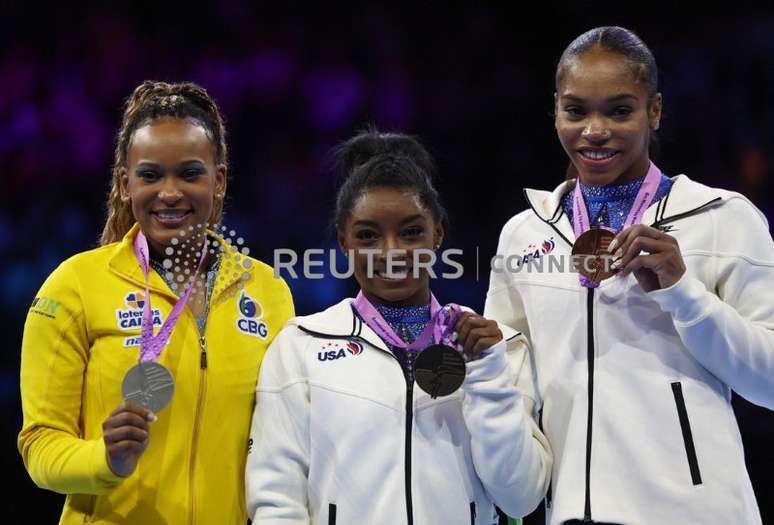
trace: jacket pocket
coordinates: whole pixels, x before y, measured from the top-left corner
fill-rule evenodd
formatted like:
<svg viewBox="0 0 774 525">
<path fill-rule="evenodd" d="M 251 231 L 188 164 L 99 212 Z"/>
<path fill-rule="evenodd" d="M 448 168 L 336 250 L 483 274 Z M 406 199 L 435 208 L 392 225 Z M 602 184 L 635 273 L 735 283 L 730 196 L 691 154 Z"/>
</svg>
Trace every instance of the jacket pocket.
<svg viewBox="0 0 774 525">
<path fill-rule="evenodd" d="M 328 525 L 335 525 L 336 523 L 336 515 L 337 509 L 336 504 L 329 504 L 328 521 Z"/>
<path fill-rule="evenodd" d="M 470 509 L 470 523 L 471 525 L 475 525 L 476 510 L 475 503 L 473 500 L 469 505 Z"/>
<path fill-rule="evenodd" d="M 701 485 L 702 481 L 697 456 L 687 411 L 683 394 L 681 382 L 672 382 L 671 386 L 675 402 L 684 443 L 689 467 L 693 485 Z"/>
</svg>

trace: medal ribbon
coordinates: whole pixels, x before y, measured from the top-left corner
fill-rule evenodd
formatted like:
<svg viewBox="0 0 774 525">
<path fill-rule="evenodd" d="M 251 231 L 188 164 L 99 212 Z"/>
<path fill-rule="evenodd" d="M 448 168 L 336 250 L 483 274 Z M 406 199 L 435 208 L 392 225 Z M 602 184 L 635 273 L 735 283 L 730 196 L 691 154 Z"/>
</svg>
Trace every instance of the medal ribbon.
<svg viewBox="0 0 774 525">
<path fill-rule="evenodd" d="M 650 160 L 648 170 L 625 221 L 622 230 L 641 222 L 643 216 L 656 194 L 663 172 Z M 577 179 L 573 195 L 573 227 L 576 240 L 584 233 L 591 228 L 588 211 L 582 193 L 580 179 Z M 595 287 L 599 285 L 580 274 L 581 284 L 586 287 Z"/>
<path fill-rule="evenodd" d="M 206 237 L 202 247 L 202 251 L 198 266 L 183 294 L 175 304 L 167 319 L 163 324 L 156 336 L 153 335 L 153 326 L 152 311 L 150 303 L 149 274 L 149 252 L 147 240 L 144 234 L 140 229 L 134 240 L 133 247 L 137 259 L 145 277 L 145 293 L 142 322 L 142 330 L 140 346 L 140 362 L 156 361 L 161 354 L 193 290 L 193 284 L 195 277 L 199 272 L 206 257 Z"/>
<path fill-rule="evenodd" d="M 385 342 L 396 347 L 419 352 L 434 343 L 446 344 L 452 346 L 451 335 L 454 327 L 462 312 L 458 305 L 451 303 L 442 307 L 431 292 L 430 308 L 431 320 L 419 336 L 410 344 L 405 343 L 395 332 L 381 314 L 360 291 L 352 305 L 365 323 Z"/>
</svg>

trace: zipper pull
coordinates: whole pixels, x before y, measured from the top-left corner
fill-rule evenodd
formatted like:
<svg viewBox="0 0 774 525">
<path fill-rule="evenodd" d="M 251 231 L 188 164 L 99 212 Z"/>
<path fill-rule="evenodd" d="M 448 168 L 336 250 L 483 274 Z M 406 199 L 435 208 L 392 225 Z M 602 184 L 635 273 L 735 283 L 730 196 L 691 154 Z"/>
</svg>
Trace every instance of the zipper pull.
<svg viewBox="0 0 774 525">
<path fill-rule="evenodd" d="M 199 340 L 200 348 L 201 351 L 200 356 L 200 365 L 201 369 L 207 369 L 207 360 L 206 341 L 204 336 L 201 336 Z"/>
</svg>

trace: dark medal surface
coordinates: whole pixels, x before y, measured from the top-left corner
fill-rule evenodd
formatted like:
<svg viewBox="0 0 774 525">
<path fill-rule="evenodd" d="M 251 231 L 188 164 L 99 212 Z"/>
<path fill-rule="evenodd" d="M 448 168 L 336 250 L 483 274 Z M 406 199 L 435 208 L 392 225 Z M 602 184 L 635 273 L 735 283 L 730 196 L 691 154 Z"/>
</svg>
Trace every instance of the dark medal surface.
<svg viewBox="0 0 774 525">
<path fill-rule="evenodd" d="M 417 356 L 414 366 L 414 374 L 416 381 L 420 388 L 434 398 L 451 394 L 461 386 L 464 380 L 466 372 L 466 364 L 461 354 L 451 347 L 446 345 L 436 344 L 426 348 Z"/>
<path fill-rule="evenodd" d="M 593 228 L 582 234 L 575 242 L 572 251 L 573 258 L 576 263 L 576 268 L 579 273 L 591 281 L 598 283 L 614 275 L 615 271 L 610 268 L 613 262 L 613 258 L 608 252 L 608 248 L 615 236 L 614 232 L 601 228 Z"/>
</svg>

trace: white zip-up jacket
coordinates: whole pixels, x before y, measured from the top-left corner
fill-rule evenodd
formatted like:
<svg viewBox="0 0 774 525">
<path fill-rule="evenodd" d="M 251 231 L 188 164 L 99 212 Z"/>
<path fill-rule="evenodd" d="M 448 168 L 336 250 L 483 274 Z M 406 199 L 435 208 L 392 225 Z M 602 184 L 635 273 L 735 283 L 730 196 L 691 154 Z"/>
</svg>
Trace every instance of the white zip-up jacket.
<svg viewBox="0 0 774 525">
<path fill-rule="evenodd" d="M 633 275 L 609 278 L 596 289 L 581 288 L 577 273 L 556 270 L 560 261 L 569 257 L 574 239 L 572 224 L 560 206 L 561 196 L 573 187 L 565 181 L 553 193 L 525 190 L 531 209 L 514 216 L 503 228 L 497 254 L 509 259 L 512 271 L 492 272 L 484 315 L 526 333 L 532 346 L 542 402 L 542 428 L 553 448 L 554 464 L 546 521 L 555 525 L 574 518 L 622 524 L 753 524 L 761 521 L 745 464 L 741 438 L 730 402 L 732 389 L 755 404 L 774 408 L 774 247 L 765 217 L 741 194 L 707 187 L 681 175 L 674 178 L 670 193 L 647 210 L 642 222 L 666 232 L 677 240 L 688 270 L 677 283 L 666 289 L 645 293 Z"/>
<path fill-rule="evenodd" d="M 465 382 L 454 394 L 434 399 L 417 387 L 407 383 L 401 365 L 376 334 L 354 312 L 349 298 L 322 312 L 290 320 L 267 351 L 260 374 L 246 472 L 247 508 L 254 525 L 273 524 L 464 525 L 497 523 L 494 504 L 512 517 L 531 513 L 545 495 L 550 478 L 551 456 L 549 446 L 534 420 L 534 381 L 528 349 L 522 336 L 503 326 L 504 340 L 487 350 L 482 358 L 468 363 Z"/>
</svg>

